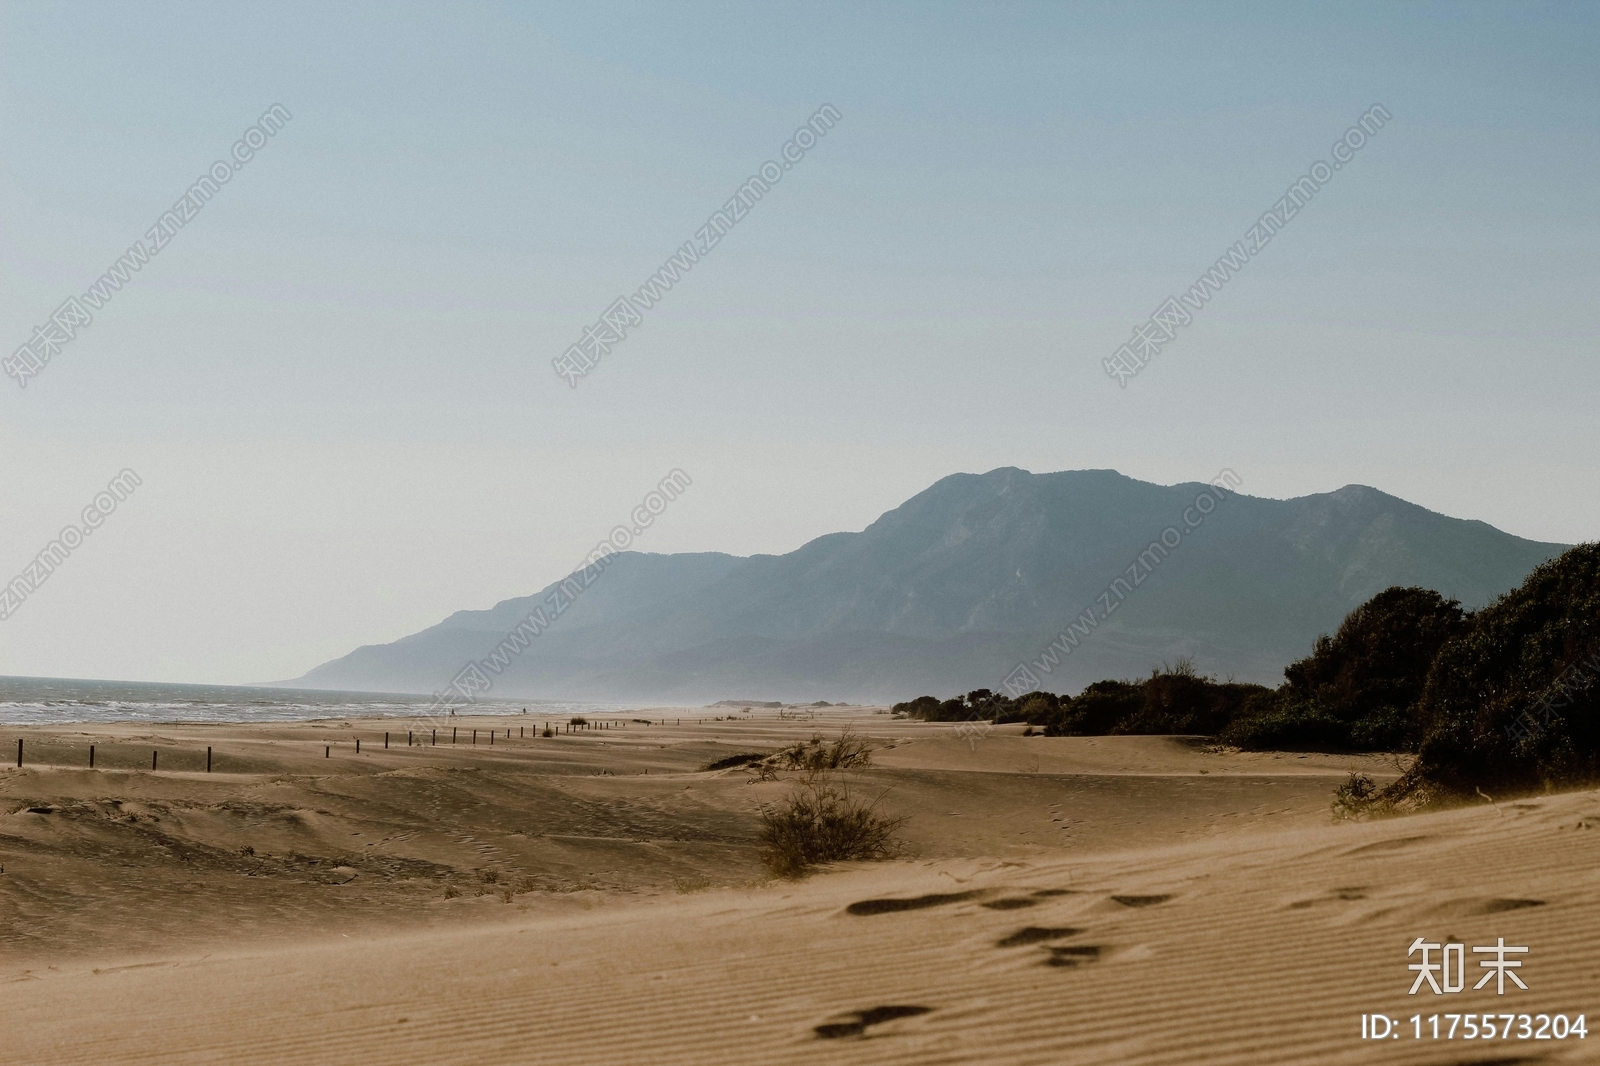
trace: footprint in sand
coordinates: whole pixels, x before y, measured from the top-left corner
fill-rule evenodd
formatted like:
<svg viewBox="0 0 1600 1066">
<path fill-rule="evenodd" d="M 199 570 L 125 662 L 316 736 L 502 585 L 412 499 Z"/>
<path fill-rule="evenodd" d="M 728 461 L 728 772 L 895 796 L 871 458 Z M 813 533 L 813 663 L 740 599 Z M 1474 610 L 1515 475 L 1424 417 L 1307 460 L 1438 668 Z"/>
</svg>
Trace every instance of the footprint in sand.
<svg viewBox="0 0 1600 1066">
<path fill-rule="evenodd" d="M 846 912 L 852 915 L 870 915 L 917 910 L 963 901 L 981 894 L 978 890 L 956 893 L 930 894 L 918 897 L 875 899 L 852 903 L 846 908 Z"/>
<path fill-rule="evenodd" d="M 998 910 L 1010 910 L 1026 908 L 1037 905 L 1038 899 L 1026 897 L 1009 897 L 981 903 L 981 906 L 987 909 Z"/>
<path fill-rule="evenodd" d="M 1327 896 L 1294 901 L 1288 904 L 1288 908 L 1296 910 L 1312 908 L 1321 904 L 1339 901 L 1360 901 L 1368 898 L 1366 891 L 1358 887 L 1332 889 Z"/>
<path fill-rule="evenodd" d="M 1083 930 L 1069 927 L 1049 927 L 1027 926 L 997 941 L 996 946 L 1002 948 L 1030 945 L 1057 939 L 1062 939 L 1077 935 Z"/>
<path fill-rule="evenodd" d="M 1546 905 L 1545 901 L 1532 899 L 1518 899 L 1496 898 L 1486 902 L 1478 910 L 1479 914 L 1491 914 Z"/>
<path fill-rule="evenodd" d="M 1345 856 L 1351 856 L 1403 849 L 1413 844 L 1427 840 L 1428 836 L 1410 836 L 1387 840 L 1383 840 L 1360 846 L 1345 852 Z"/>
<path fill-rule="evenodd" d="M 834 1039 L 863 1036 L 868 1027 L 901 1018 L 917 1016 L 932 1012 L 933 1008 L 911 1005 L 878 1006 L 851 1014 L 852 1021 L 825 1024 L 814 1027 L 814 1032 L 818 1039 Z"/>
<path fill-rule="evenodd" d="M 1045 964 L 1054 967 L 1077 967 L 1098 961 L 1105 949 L 1097 945 L 1082 945 L 1084 946 L 1049 947 L 1050 957 L 1045 960 Z"/>
<path fill-rule="evenodd" d="M 1110 897 L 1116 903 L 1129 907 L 1147 907 L 1164 903 L 1174 898 L 1171 894 L 1156 894 L 1154 895 L 1114 895 Z"/>
</svg>

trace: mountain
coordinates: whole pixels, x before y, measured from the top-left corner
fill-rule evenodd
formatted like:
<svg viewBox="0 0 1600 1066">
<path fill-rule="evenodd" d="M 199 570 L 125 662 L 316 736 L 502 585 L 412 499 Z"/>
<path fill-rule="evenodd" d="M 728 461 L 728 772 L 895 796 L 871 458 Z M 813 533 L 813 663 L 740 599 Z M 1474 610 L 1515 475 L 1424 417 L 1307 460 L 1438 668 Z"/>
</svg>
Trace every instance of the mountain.
<svg viewBox="0 0 1600 1066">
<path fill-rule="evenodd" d="M 1041 687 L 1067 693 L 1099 678 L 1135 676 L 1187 654 L 1203 672 L 1276 685 L 1285 666 L 1354 607 L 1390 585 L 1424 585 L 1476 608 L 1520 583 L 1533 567 L 1568 547 L 1519 539 L 1481 522 L 1446 517 L 1363 485 L 1284 501 L 1253 497 L 1195 483 L 1159 487 L 1106 469 L 1039 474 L 1006 468 L 946 477 L 857 533 L 827 534 L 783 556 L 622 553 L 601 570 L 555 621 L 493 677 L 491 696 L 612 700 L 711 701 L 735 693 L 771 699 L 883 700 L 995 687 L 1021 662 L 1033 663 Z M 468 662 L 485 659 L 535 609 L 552 604 L 554 585 L 487 610 L 458 612 L 432 628 L 388 644 L 363 647 L 292 682 L 301 688 L 441 692 Z M 1040 655 L 1065 632 L 1052 657 Z"/>
</svg>

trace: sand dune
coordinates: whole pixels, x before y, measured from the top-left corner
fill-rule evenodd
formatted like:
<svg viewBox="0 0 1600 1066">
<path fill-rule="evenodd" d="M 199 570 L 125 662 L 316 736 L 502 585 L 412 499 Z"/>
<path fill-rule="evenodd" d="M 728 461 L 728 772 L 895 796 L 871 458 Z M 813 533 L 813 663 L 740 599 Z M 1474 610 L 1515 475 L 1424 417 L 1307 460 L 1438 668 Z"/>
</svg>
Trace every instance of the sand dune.
<svg viewBox="0 0 1600 1066">
<path fill-rule="evenodd" d="M 1591 1041 L 1411 1040 L 1410 1015 L 1465 1011 L 1585 1014 L 1598 987 L 1600 793 L 1570 794 L 1360 825 L 1331 825 L 1328 796 L 1353 763 L 1381 773 L 1384 760 L 1228 754 L 1174 738 L 1023 738 L 1010 729 L 970 742 L 941 727 L 855 715 L 878 746 L 874 768 L 851 778 L 909 820 L 907 858 L 826 871 L 797 883 L 766 881 L 756 860 L 754 808 L 789 787 L 697 768 L 730 751 L 758 750 L 844 722 L 696 722 L 452 751 L 409 750 L 322 759 L 322 737 L 351 741 L 342 725 L 168 730 L 167 744 L 237 749 L 240 766 L 223 774 L 32 767 L 0 775 L 6 1062 L 708 1063 L 751 1059 L 803 1063 L 1454 1063 L 1591 1061 Z M 1409 996 L 1406 948 L 1416 938 L 1527 945 L 1524 990 Z M 1360 1015 L 1379 1012 L 1404 1021 L 1406 1039 L 1363 1042 Z M 73 741 L 37 734 L 39 750 Z"/>
</svg>

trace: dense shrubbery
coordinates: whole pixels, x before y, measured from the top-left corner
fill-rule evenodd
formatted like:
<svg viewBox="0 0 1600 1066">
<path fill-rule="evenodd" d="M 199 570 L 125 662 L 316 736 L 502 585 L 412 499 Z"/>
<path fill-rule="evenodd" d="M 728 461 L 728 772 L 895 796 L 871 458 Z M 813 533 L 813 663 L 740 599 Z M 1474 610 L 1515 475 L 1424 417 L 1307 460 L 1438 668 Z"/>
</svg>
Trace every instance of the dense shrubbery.
<svg viewBox="0 0 1600 1066">
<path fill-rule="evenodd" d="M 1260 685 L 1221 683 L 1197 674 L 1187 660 L 1180 660 L 1176 667 L 1157 670 L 1145 681 L 1103 681 L 1092 684 L 1076 698 L 1035 691 L 1014 699 L 981 688 L 959 698 L 942 702 L 929 695 L 894 706 L 895 713 L 930 721 L 965 721 L 1020 722 L 1043 727 L 1046 735 L 1214 733 L 1271 693 Z"/>
<path fill-rule="evenodd" d="M 950 722 L 985 720 L 999 723 L 1024 722 L 1042 725 L 1046 716 L 1058 708 L 1060 701 L 1054 694 L 1041 692 L 1027 693 L 1015 700 L 987 689 L 977 689 L 962 696 L 942 701 L 932 696 L 921 696 L 911 701 L 895 705 L 892 709 L 894 713 L 925 721 Z"/>
<path fill-rule="evenodd" d="M 1341 800 L 1350 814 L 1372 805 L 1416 804 L 1494 789 L 1517 791 L 1600 782 L 1600 544 L 1586 544 L 1536 568 L 1522 585 L 1475 614 L 1464 613 L 1458 602 L 1422 588 L 1389 588 L 1350 613 L 1333 636 L 1318 637 L 1310 655 L 1285 668 L 1285 682 L 1276 690 L 1200 677 L 1185 660 L 1139 681 L 1096 681 L 1075 697 L 1032 692 L 1014 700 L 981 688 L 951 701 L 925 696 L 894 706 L 895 713 L 931 721 L 1027 722 L 1051 735 L 1206 734 L 1242 748 L 1331 751 L 1414 751 L 1419 756 L 1407 774 L 1382 793 L 1355 781 Z"/>
<path fill-rule="evenodd" d="M 1469 631 L 1440 650 L 1418 706 L 1423 735 L 1416 764 L 1387 794 L 1389 799 L 1427 799 L 1431 796 L 1471 795 L 1481 789 L 1520 790 L 1576 785 L 1600 780 L 1600 564 L 1600 543 L 1579 546 L 1535 569 L 1523 585 L 1474 615 Z"/>
<path fill-rule="evenodd" d="M 1256 750 L 1379 751 L 1415 751 L 1422 729 L 1416 707 L 1434 660 L 1445 643 L 1462 635 L 1470 623 L 1457 602 L 1428 589 L 1391 587 L 1349 613 L 1333 636 L 1319 636 L 1310 655 L 1285 668 L 1285 683 L 1268 699 L 1218 732 L 1225 742 Z"/>
<path fill-rule="evenodd" d="M 1062 699 L 1059 711 L 1045 722 L 1047 735 L 1140 734 L 1214 734 L 1269 695 L 1269 690 L 1254 684 L 1222 683 L 1196 674 L 1188 660 L 1180 660 L 1176 667 L 1154 671 L 1143 681 L 1102 681 L 1091 684 L 1076 698 Z"/>
</svg>

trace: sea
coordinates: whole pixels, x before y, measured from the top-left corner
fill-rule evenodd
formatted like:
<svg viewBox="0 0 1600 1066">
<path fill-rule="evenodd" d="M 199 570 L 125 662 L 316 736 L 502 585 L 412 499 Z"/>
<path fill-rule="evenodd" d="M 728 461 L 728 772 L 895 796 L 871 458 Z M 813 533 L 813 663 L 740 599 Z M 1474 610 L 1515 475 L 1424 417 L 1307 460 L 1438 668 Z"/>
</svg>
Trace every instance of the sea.
<svg viewBox="0 0 1600 1066">
<path fill-rule="evenodd" d="M 47 725 L 106 722 L 277 722 L 359 717 L 417 718 L 437 713 L 433 696 L 379 693 L 361 693 L 261 687 L 245 687 L 51 678 L 0 677 L 0 724 Z M 618 704 L 481 698 L 454 706 L 458 714 L 553 715 L 618 712 L 634 708 Z"/>
</svg>

